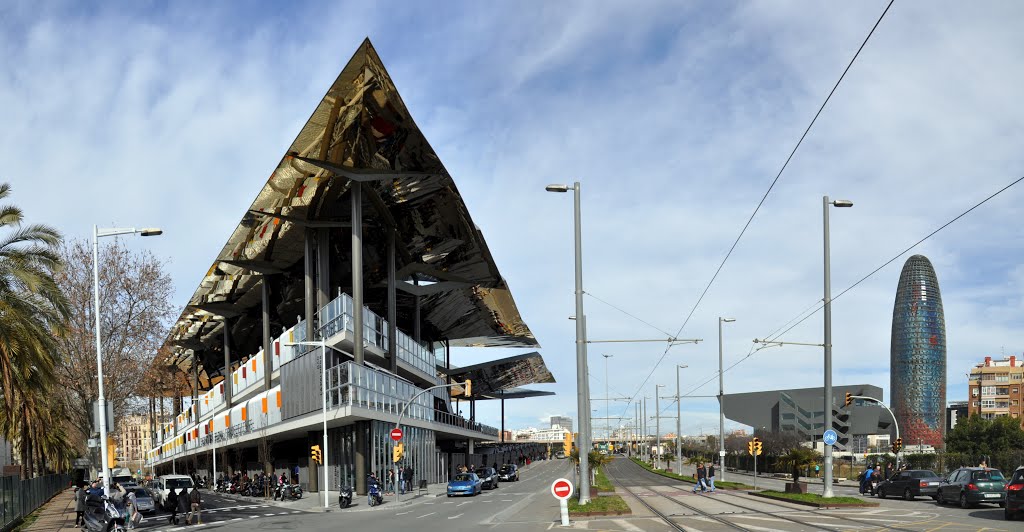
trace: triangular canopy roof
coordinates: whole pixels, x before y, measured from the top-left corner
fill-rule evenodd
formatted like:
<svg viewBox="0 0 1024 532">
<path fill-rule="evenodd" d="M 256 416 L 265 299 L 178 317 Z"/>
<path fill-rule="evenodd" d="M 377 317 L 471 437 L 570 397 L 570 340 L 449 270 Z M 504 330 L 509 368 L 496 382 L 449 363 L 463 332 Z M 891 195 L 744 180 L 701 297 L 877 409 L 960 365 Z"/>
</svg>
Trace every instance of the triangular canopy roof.
<svg viewBox="0 0 1024 532">
<path fill-rule="evenodd" d="M 538 344 L 523 320 L 477 226 L 473 222 L 453 180 L 416 125 L 368 38 L 340 73 L 235 228 L 172 329 L 167 342 L 171 355 L 162 360 L 190 371 L 194 354 L 202 362 L 202 387 L 207 387 L 223 365 L 222 345 L 225 317 L 235 341 L 252 343 L 232 347 L 232 356 L 252 355 L 259 349 L 262 282 L 269 282 L 273 334 L 295 323 L 302 312 L 303 291 L 304 235 L 307 228 L 331 227 L 332 298 L 338 290 L 351 293 L 349 270 L 349 189 L 362 183 L 364 203 L 364 265 L 367 306 L 385 316 L 386 248 L 389 227 L 396 230 L 398 277 L 426 283 L 403 292 L 421 294 L 422 335 L 425 340 L 447 340 L 453 346 L 495 346 L 534 347 Z M 399 297 L 399 328 L 410 329 L 412 297 Z"/>
</svg>

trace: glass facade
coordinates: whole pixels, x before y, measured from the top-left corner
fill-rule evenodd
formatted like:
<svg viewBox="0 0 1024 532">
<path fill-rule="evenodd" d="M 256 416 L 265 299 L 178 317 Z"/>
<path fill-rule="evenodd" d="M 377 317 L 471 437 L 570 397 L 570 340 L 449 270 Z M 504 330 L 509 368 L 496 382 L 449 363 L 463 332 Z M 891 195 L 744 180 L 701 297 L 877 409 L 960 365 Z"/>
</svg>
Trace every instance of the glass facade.
<svg viewBox="0 0 1024 532">
<path fill-rule="evenodd" d="M 329 430 L 329 446 L 331 470 L 330 489 L 335 490 L 340 486 L 355 486 L 356 441 L 358 432 L 363 430 L 367 442 L 366 473 L 374 472 L 383 484 L 387 479 L 387 470 L 394 467 L 392 460 L 392 447 L 394 442 L 390 438 L 390 431 L 394 428 L 393 424 L 375 420 Z M 403 425 L 404 459 L 398 464 L 400 468 L 411 467 L 413 475 L 413 486 L 418 486 L 421 479 L 427 479 L 429 484 L 437 482 L 436 451 L 435 433 L 431 430 Z"/>
<path fill-rule="evenodd" d="M 943 447 L 946 407 L 946 334 L 941 296 L 936 274 L 930 261 L 922 255 L 914 255 L 908 259 L 902 270 L 897 289 L 892 319 L 890 383 L 892 409 L 898 421 L 901 436 L 905 441 L 919 442 L 939 448 Z"/>
</svg>

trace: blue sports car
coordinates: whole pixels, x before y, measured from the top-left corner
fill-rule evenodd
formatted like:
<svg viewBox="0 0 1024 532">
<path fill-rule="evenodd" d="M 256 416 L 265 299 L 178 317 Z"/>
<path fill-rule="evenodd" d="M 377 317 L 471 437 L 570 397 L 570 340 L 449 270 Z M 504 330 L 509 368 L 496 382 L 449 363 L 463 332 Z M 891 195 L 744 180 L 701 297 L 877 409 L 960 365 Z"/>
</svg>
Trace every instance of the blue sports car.
<svg viewBox="0 0 1024 532">
<path fill-rule="evenodd" d="M 460 473 L 451 479 L 447 486 L 447 496 L 450 497 L 457 495 L 465 495 L 474 496 L 482 492 L 482 482 L 478 476 L 474 473 Z"/>
</svg>

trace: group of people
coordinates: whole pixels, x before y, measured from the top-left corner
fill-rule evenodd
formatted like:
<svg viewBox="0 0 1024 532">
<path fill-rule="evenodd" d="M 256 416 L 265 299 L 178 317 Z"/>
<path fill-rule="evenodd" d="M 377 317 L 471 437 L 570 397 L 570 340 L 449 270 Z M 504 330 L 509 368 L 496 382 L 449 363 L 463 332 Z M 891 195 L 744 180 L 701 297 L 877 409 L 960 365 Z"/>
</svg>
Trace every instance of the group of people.
<svg viewBox="0 0 1024 532">
<path fill-rule="evenodd" d="M 696 475 L 697 482 L 693 489 L 693 493 L 714 492 L 716 488 L 714 482 L 716 472 L 714 463 L 706 464 L 701 462 L 697 464 Z"/>
<path fill-rule="evenodd" d="M 175 489 L 170 489 L 167 500 L 167 505 L 171 507 L 171 516 L 169 517 L 168 524 L 178 524 L 178 514 L 180 513 L 186 516 L 185 525 L 192 525 L 193 517 L 197 524 L 201 524 L 201 499 L 198 488 L 194 487 L 190 490 L 186 487 L 181 489 L 180 493 L 176 493 Z"/>
<path fill-rule="evenodd" d="M 405 494 L 406 491 L 411 491 L 413 486 L 413 469 L 407 464 L 406 467 L 397 467 L 397 480 L 396 477 L 396 472 L 395 468 L 388 468 L 385 474 L 386 483 L 385 486 L 385 491 L 392 494 L 396 488 L 396 484 L 400 494 Z"/>
</svg>

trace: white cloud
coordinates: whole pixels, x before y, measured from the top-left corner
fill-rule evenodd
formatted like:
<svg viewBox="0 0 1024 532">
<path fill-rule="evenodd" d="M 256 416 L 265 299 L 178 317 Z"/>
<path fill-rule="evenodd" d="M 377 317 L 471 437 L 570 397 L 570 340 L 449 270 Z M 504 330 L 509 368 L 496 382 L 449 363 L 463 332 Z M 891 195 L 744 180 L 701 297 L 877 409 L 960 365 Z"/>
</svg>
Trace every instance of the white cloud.
<svg viewBox="0 0 1024 532">
<path fill-rule="evenodd" d="M 377 6 L 331 11 L 323 5 L 298 5 L 289 16 L 224 7 L 200 15 L 185 5 L 157 13 L 109 10 L 82 14 L 66 6 L 5 8 L 0 39 L 5 66 L 0 72 L 0 155 L 6 163 L 2 174 L 31 220 L 53 224 L 71 236 L 86 237 L 91 223 L 162 225 L 166 235 L 139 243 L 171 259 L 179 304 L 188 296 L 324 90 L 365 35 L 370 35 L 414 116 L 456 180 L 557 380 L 557 397 L 506 402 L 508 428 L 536 423 L 537 411 L 576 413 L 573 307 L 571 197 L 544 193 L 547 182 L 583 181 L 585 285 L 589 292 L 675 333 L 810 118 L 885 4 L 881 2 L 828 7 L 794 3 L 703 4 L 684 11 L 674 3 L 578 4 L 563 2 L 509 7 L 480 4 Z M 1015 3 L 894 4 L 681 336 L 704 338 L 704 344 L 672 348 L 643 392 L 651 396 L 655 382 L 674 388 L 673 364 L 689 364 L 683 379 L 692 386 L 714 376 L 717 366 L 717 315 L 737 317 L 724 331 L 726 365 L 749 353 L 752 338 L 765 336 L 821 297 L 821 195 L 850 198 L 857 206 L 832 214 L 833 293 L 837 293 L 903 248 L 1021 174 L 1024 110 L 1016 103 L 1022 58 L 1015 24 L 1022 7 Z M 962 374 L 984 355 L 1021 351 L 1012 342 L 1021 308 L 1019 193 L 1016 187 L 916 249 L 933 260 L 942 286 L 949 334 L 949 399 L 966 395 Z M 901 259 L 835 302 L 835 382 L 888 386 L 889 329 Z M 726 375 L 726 392 L 812 386 L 821 382 L 821 352 L 813 347 L 762 350 Z M 632 396 L 665 350 L 660 344 L 595 344 L 589 349 L 595 394 L 603 394 L 603 353 L 615 354 L 608 364 L 613 395 Z M 589 297 L 585 299 L 591 338 L 654 338 L 661 333 Z M 696 398 L 684 402 L 684 433 L 717 426 L 716 401 Z M 786 339 L 818 343 L 822 334 L 820 314 L 792 330 Z M 515 353 L 509 351 L 457 351 L 454 362 L 463 364 Z M 477 409 L 481 421 L 500 425 L 496 401 Z M 694 393 L 716 394 L 714 381 Z"/>
</svg>

